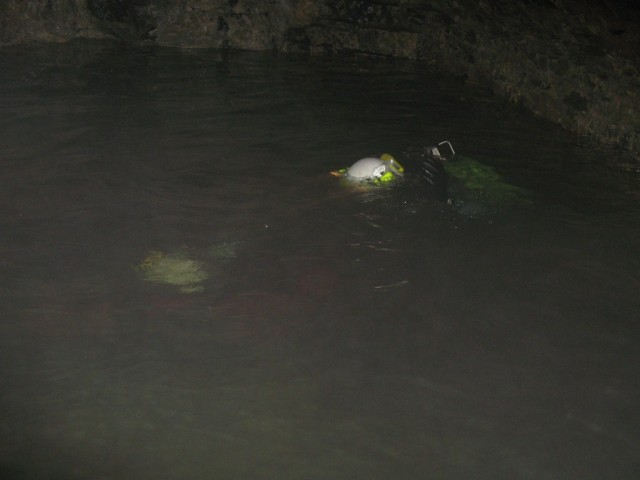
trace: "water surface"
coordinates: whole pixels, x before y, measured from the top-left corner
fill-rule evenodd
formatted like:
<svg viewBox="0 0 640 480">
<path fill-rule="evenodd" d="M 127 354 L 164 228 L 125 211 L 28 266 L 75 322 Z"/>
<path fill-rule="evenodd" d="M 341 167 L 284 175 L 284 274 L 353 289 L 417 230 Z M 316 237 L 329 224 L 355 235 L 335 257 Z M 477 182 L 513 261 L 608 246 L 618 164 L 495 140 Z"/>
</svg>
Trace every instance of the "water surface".
<svg viewBox="0 0 640 480">
<path fill-rule="evenodd" d="M 0 296 L 0 473 L 7 478 L 131 478 L 478 479 L 637 478 L 640 474 L 640 384 L 639 171 L 614 151 L 585 143 L 490 96 L 411 63 L 341 58 L 306 58 L 215 51 L 127 50 L 108 44 L 15 47 L 0 51 Z M 458 152 L 491 166 L 508 182 L 527 191 L 529 203 L 468 212 L 408 185 L 370 193 L 349 188 L 327 173 L 365 156 L 390 151 L 411 170 L 424 147 L 444 139 L 452 141 Z M 190 281 L 161 282 L 166 272 L 146 275 L 144 264 L 171 257 Z"/>
</svg>

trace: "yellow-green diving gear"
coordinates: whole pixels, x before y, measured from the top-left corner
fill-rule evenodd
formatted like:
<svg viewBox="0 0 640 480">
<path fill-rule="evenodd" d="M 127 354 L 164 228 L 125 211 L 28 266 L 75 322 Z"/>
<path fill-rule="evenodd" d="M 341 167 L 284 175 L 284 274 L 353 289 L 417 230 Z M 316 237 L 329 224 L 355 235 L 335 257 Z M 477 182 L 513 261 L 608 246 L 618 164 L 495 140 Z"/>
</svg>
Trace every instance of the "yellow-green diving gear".
<svg viewBox="0 0 640 480">
<path fill-rule="evenodd" d="M 362 158 L 349 167 L 331 172 L 334 176 L 343 177 L 352 181 L 371 183 L 375 185 L 383 185 L 388 184 L 402 177 L 404 173 L 404 169 L 400 163 L 390 154 L 384 152 L 379 158 L 373 157 Z"/>
</svg>

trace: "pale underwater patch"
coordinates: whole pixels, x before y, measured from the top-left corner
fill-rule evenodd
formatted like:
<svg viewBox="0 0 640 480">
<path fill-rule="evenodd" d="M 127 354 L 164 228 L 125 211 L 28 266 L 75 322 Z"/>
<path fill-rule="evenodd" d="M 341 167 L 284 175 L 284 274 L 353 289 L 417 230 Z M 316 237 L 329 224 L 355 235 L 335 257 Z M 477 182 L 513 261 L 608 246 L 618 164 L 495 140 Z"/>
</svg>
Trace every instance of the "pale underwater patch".
<svg viewBox="0 0 640 480">
<path fill-rule="evenodd" d="M 205 289 L 201 284 L 210 277 L 202 262 L 189 258 L 185 253 L 178 253 L 168 254 L 157 251 L 152 251 L 136 268 L 143 280 L 154 283 L 170 285 L 178 287 L 181 292 L 186 293 L 196 293 L 201 292 Z"/>
<path fill-rule="evenodd" d="M 211 246 L 207 249 L 207 253 L 208 257 L 221 262 L 226 262 L 236 258 L 239 242 L 227 242 L 219 244 L 215 244 Z"/>
<path fill-rule="evenodd" d="M 203 283 L 210 278 L 212 271 L 216 271 L 216 264 L 226 263 L 235 258 L 239 242 L 230 242 L 219 244 L 215 244 L 209 247 L 206 252 L 206 257 L 215 263 L 210 265 L 203 261 L 194 258 L 187 248 L 175 252 L 169 253 L 158 251 L 150 251 L 148 256 L 135 267 L 143 280 L 152 283 L 168 285 L 176 287 L 183 293 L 198 293 L 204 291 Z"/>
</svg>

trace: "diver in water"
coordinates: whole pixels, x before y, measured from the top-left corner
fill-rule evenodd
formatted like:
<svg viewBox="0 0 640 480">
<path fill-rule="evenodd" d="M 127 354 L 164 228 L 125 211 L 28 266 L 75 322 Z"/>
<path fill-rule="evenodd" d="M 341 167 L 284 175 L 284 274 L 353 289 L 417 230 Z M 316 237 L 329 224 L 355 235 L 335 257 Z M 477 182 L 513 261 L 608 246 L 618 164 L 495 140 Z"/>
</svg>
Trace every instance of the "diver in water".
<svg viewBox="0 0 640 480">
<path fill-rule="evenodd" d="M 330 173 L 343 178 L 345 182 L 357 186 L 358 190 L 370 192 L 372 196 L 402 204 L 407 211 L 415 211 L 423 204 L 431 201 L 444 202 L 449 205 L 457 212 L 468 217 L 479 217 L 493 214 L 506 208 L 531 205 L 533 201 L 530 192 L 516 185 L 511 185 L 492 167 L 467 156 L 457 155 L 450 141 L 443 141 L 434 146 L 404 152 L 402 160 L 404 167 L 391 155 L 385 153 L 379 157 L 368 157 L 355 162 L 352 166 Z M 392 190 L 386 186 L 399 188 Z"/>
<path fill-rule="evenodd" d="M 354 184 L 366 187 L 378 187 L 398 184 L 402 182 L 407 186 L 417 187 L 423 194 L 427 191 L 438 199 L 447 200 L 447 175 L 443 163 L 452 159 L 455 153 L 450 141 L 442 141 L 438 145 L 428 147 L 419 153 L 407 155 L 407 170 L 391 155 L 387 153 L 383 154 L 379 157 L 368 157 L 360 159 L 349 167 L 331 172 L 334 176 L 341 177 Z"/>
</svg>

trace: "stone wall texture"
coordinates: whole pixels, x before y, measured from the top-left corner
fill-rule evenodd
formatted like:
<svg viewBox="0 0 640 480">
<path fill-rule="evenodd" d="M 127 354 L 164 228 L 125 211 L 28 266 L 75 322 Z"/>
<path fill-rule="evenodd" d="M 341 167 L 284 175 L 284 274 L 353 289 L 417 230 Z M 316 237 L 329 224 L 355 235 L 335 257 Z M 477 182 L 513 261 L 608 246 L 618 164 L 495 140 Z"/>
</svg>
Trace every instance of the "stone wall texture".
<svg viewBox="0 0 640 480">
<path fill-rule="evenodd" d="M 638 157 L 640 150 L 640 12 L 640 3 L 633 0 L 474 0 L 186 0 L 0 0 L 0 46 L 31 42 L 60 42 L 78 38 L 115 38 L 128 43 L 194 48 L 220 48 L 303 52 L 314 55 L 340 53 L 369 56 L 409 58 L 432 64 L 437 68 L 476 84 L 486 85 L 510 101 L 562 125 L 571 131 L 605 143 L 618 145 Z"/>
</svg>

